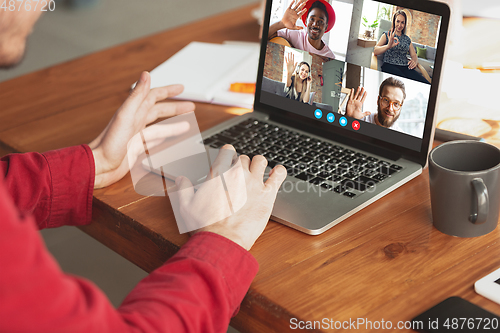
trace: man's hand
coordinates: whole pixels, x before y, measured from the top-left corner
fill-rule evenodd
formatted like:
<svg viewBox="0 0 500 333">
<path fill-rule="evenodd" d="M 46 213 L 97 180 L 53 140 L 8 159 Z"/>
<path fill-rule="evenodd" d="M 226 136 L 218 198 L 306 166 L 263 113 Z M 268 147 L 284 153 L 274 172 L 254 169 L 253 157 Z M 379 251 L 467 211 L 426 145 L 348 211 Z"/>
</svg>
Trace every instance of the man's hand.
<svg viewBox="0 0 500 333">
<path fill-rule="evenodd" d="M 183 85 L 173 85 L 165 87 L 150 89 L 150 76 L 148 72 L 143 72 L 136 86 L 124 103 L 118 110 L 102 133 L 89 144 L 94 156 L 96 174 L 94 188 L 100 188 L 108 186 L 119 180 L 130 170 L 126 156 L 127 152 L 127 144 L 131 138 L 157 119 L 193 111 L 196 106 L 191 102 L 158 103 L 164 99 L 180 94 L 183 90 Z M 164 128 L 163 137 L 179 135 L 189 129 L 184 126 L 172 126 Z"/>
<path fill-rule="evenodd" d="M 276 196 L 279 188 L 286 177 L 286 169 L 281 165 L 276 166 L 271 172 L 269 177 L 264 184 L 263 177 L 268 161 L 261 155 L 255 156 L 251 162 L 247 155 L 242 155 L 238 158 L 233 147 L 225 144 L 213 165 L 208 178 L 212 179 L 223 174 L 228 193 L 221 195 L 214 195 L 221 191 L 214 191 L 214 185 L 206 181 L 195 194 L 191 181 L 181 176 L 176 179 L 181 213 L 185 220 L 198 220 L 202 222 L 211 220 L 214 214 L 220 214 L 227 204 L 227 198 L 231 198 L 231 205 L 235 211 L 227 217 L 217 222 L 194 231 L 193 233 L 204 231 L 212 232 L 223 236 L 233 241 L 248 250 L 252 247 L 265 228 L 270 217 Z"/>
<path fill-rule="evenodd" d="M 369 111 L 363 112 L 362 107 L 366 97 L 367 93 L 364 88 L 358 87 L 355 93 L 354 89 L 352 89 L 351 92 L 346 108 L 346 115 L 357 119 L 361 119 L 371 114 Z"/>
<path fill-rule="evenodd" d="M 308 0 L 295 0 L 290 3 L 289 7 L 285 11 L 282 20 L 281 20 L 285 27 L 291 30 L 300 30 L 303 28 L 296 25 L 297 20 L 301 18 L 301 17 L 307 10 L 303 8 Z"/>
</svg>

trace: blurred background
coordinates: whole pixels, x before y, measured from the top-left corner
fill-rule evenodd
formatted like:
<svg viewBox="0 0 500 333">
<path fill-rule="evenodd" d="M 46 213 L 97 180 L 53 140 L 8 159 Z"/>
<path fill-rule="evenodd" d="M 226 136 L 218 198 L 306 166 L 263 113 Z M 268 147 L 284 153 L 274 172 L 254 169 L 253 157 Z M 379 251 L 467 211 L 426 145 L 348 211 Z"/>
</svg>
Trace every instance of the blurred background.
<svg viewBox="0 0 500 333">
<path fill-rule="evenodd" d="M 28 49 L 24 61 L 18 66 L 7 71 L 0 71 L 0 82 L 37 70 L 135 39 L 178 26 L 256 2 L 256 0 L 185 0 L 181 1 L 165 0 L 55 0 L 55 10 L 46 12 L 37 23 L 28 43 Z"/>
</svg>

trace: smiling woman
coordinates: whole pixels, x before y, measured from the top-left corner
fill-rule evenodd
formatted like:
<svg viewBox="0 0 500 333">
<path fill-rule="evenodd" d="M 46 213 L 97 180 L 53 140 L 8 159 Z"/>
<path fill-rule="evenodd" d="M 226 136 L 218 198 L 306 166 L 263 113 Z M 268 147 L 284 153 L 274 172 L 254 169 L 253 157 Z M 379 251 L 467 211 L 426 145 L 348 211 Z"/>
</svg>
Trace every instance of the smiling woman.
<svg viewBox="0 0 500 333">
<path fill-rule="evenodd" d="M 308 103 L 310 99 L 311 87 L 312 84 L 311 67 L 309 63 L 305 61 L 303 61 L 297 64 L 294 60 L 295 60 L 294 56 L 292 52 L 289 52 L 285 59 L 286 67 L 286 82 L 285 91 L 286 97 L 295 100 L 305 103 Z"/>
<path fill-rule="evenodd" d="M 382 69 L 383 72 L 415 80 L 424 83 L 431 83 L 415 70 L 418 65 L 418 57 L 411 39 L 406 33 L 409 18 L 405 10 L 398 10 L 393 14 L 392 21 L 392 26 L 391 30 L 386 32 L 382 35 L 374 49 L 374 55 L 380 55 L 384 53 Z"/>
</svg>

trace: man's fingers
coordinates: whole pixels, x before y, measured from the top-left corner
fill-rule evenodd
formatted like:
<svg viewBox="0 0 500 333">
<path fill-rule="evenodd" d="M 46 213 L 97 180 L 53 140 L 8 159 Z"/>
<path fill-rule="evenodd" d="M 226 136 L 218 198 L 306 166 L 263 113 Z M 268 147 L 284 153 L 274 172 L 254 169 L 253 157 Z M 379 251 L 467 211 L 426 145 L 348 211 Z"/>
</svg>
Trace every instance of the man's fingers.
<svg viewBox="0 0 500 333">
<path fill-rule="evenodd" d="M 302 11 L 300 12 L 299 13 L 299 17 L 301 17 L 303 12 L 307 11 L 308 10 L 304 9 L 305 5 L 306 5 L 307 1 L 302 1 L 297 8 L 297 11 Z"/>
<path fill-rule="evenodd" d="M 351 95 L 353 100 L 359 101 L 363 104 L 366 97 L 366 93 L 367 94 L 363 87 L 358 87 L 356 91 L 356 92 L 353 91 L 355 90 L 351 88 Z M 351 100 L 351 97 L 350 98 Z"/>
<path fill-rule="evenodd" d="M 365 100 L 367 95 L 367 91 L 363 89 L 363 93 L 361 99 L 361 103 L 364 103 Z"/>
<path fill-rule="evenodd" d="M 144 120 L 149 123 L 155 120 L 155 114 L 150 112 L 155 106 L 157 102 L 162 101 L 170 97 L 178 96 L 184 89 L 183 85 L 177 84 L 151 89 L 140 105 L 140 107 L 133 110 L 138 110 L 138 114 L 144 114 L 148 115 Z"/>
<path fill-rule="evenodd" d="M 291 9 L 295 10 L 296 11 L 300 9 L 298 8 L 302 5 L 302 1 L 300 0 L 296 0 L 291 3 L 293 3 L 293 7 Z"/>
<path fill-rule="evenodd" d="M 162 101 L 170 97 L 174 97 L 180 94 L 184 91 L 184 86 L 181 84 L 175 84 L 173 85 L 172 85 L 161 87 L 151 89 L 147 97 L 147 101 L 150 103 L 150 107 L 154 106 L 157 102 Z"/>
<path fill-rule="evenodd" d="M 176 193 L 179 199 L 180 206 L 184 205 L 188 205 L 191 201 L 194 195 L 194 188 L 190 180 L 184 176 L 180 176 L 176 178 L 175 183 L 177 188 L 177 192 Z"/>
<path fill-rule="evenodd" d="M 148 127 L 143 130 L 143 134 L 144 140 L 148 143 L 151 141 L 159 139 L 164 139 L 170 137 L 179 135 L 184 133 L 188 131 L 190 127 L 189 122 L 185 121 L 171 124 L 159 124 L 153 125 Z"/>
<path fill-rule="evenodd" d="M 354 99 L 357 100 L 359 99 L 360 93 L 362 88 L 359 86 L 358 87 L 355 94 Z"/>
<path fill-rule="evenodd" d="M 285 167 L 281 165 L 277 165 L 271 172 L 269 177 L 265 183 L 265 187 L 272 189 L 276 193 L 283 182 L 286 178 L 287 174 L 286 168 Z"/>
<path fill-rule="evenodd" d="M 129 141 L 127 145 L 127 159 L 131 169 L 135 164 L 139 156 L 145 153 L 144 141 L 145 142 L 147 150 L 152 151 L 150 150 L 165 142 L 166 138 L 182 134 L 188 131 L 190 127 L 189 123 L 185 121 L 172 124 L 159 124 L 150 126 L 133 136 Z"/>
<path fill-rule="evenodd" d="M 174 124 L 165 125 L 164 132 L 163 132 L 166 137 L 170 137 L 175 136 L 182 134 L 186 132 L 190 129 L 190 125 L 188 121 L 183 121 L 178 123 Z"/>
<path fill-rule="evenodd" d="M 366 117 L 370 115 L 372 113 L 368 111 L 364 112 L 363 113 L 363 117 Z"/>
<path fill-rule="evenodd" d="M 162 102 L 154 105 L 152 109 L 149 111 L 148 115 L 147 124 L 151 123 L 155 121 L 159 118 L 164 118 L 191 112 L 195 110 L 195 104 L 191 102 Z"/>
<path fill-rule="evenodd" d="M 230 169 L 236 157 L 237 157 L 236 152 L 233 146 L 226 144 L 220 149 L 218 154 L 210 169 L 210 178 L 214 178 Z"/>
<path fill-rule="evenodd" d="M 240 154 L 239 159 L 243 168 L 243 170 L 245 170 L 249 171 L 250 167 L 250 158 L 246 155 L 241 155 Z"/>
<path fill-rule="evenodd" d="M 129 163 L 131 168 L 135 163 L 138 157 L 145 152 L 144 141 L 146 146 L 149 151 L 153 148 L 163 143 L 165 139 L 174 136 L 179 135 L 188 131 L 190 127 L 189 123 L 185 121 L 172 124 L 159 124 L 150 126 L 133 136 L 127 143 L 127 154 Z"/>
<path fill-rule="evenodd" d="M 250 172 L 260 177 L 263 177 L 264 175 L 265 170 L 268 163 L 265 157 L 261 155 L 257 155 L 255 156 L 254 156 L 250 164 Z"/>
<path fill-rule="evenodd" d="M 349 96 L 349 101 L 354 100 L 354 97 L 355 93 L 354 88 L 351 88 L 351 94 Z"/>
</svg>

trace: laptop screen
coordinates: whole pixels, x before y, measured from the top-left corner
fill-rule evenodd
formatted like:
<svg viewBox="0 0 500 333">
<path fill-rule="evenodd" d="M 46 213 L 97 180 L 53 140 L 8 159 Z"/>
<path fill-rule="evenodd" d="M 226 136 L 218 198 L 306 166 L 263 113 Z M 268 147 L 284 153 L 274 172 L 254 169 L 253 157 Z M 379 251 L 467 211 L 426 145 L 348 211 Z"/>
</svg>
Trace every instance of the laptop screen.
<svg viewBox="0 0 500 333">
<path fill-rule="evenodd" d="M 259 86 L 256 102 L 273 114 L 305 123 L 318 129 L 400 152 L 411 151 L 416 156 L 428 148 L 434 114 L 449 16 L 446 6 L 432 2 L 420 1 L 326 0 L 269 0 L 267 5 L 263 36 L 267 44 L 261 55 Z"/>
</svg>

